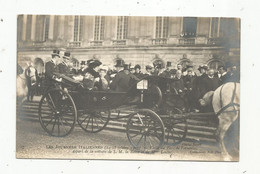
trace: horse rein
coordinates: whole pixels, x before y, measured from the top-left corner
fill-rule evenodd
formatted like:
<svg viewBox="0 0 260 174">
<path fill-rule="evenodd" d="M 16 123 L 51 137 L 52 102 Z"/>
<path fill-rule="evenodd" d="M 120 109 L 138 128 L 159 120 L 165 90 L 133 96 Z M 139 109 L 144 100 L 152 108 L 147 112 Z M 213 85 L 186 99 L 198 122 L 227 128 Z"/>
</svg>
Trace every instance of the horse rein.
<svg viewBox="0 0 260 174">
<path fill-rule="evenodd" d="M 236 109 L 235 106 L 240 107 L 240 104 L 236 103 L 234 103 L 235 96 L 237 85 L 236 87 L 236 82 L 234 82 L 234 88 L 231 101 L 230 103 L 223 107 L 222 96 L 222 90 L 225 84 L 221 87 L 220 92 L 220 100 L 221 110 L 217 112 L 219 113 L 215 114 L 218 116 L 219 115 L 223 112 L 234 112 L 236 114 L 239 109 Z M 225 110 L 230 107 L 233 106 L 233 110 L 231 111 L 225 111 Z"/>
</svg>

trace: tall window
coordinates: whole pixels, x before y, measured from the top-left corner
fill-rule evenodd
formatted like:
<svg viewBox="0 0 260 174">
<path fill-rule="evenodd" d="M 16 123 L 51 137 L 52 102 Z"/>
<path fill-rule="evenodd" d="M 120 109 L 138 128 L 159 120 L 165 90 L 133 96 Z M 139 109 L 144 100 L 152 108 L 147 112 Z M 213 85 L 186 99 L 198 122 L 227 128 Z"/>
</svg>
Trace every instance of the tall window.
<svg viewBox="0 0 260 174">
<path fill-rule="evenodd" d="M 118 17 L 117 26 L 117 40 L 121 40 L 126 39 L 127 35 L 128 21 L 128 17 L 124 16 L 120 16 Z"/>
<path fill-rule="evenodd" d="M 78 16 L 75 16 L 74 21 L 74 39 L 72 39 L 76 42 L 81 41 L 82 35 L 82 31 L 83 21 L 82 17 Z"/>
<path fill-rule="evenodd" d="M 186 37 L 194 37 L 196 36 L 197 24 L 197 18 L 195 17 L 184 17 L 183 20 L 183 36 Z"/>
<path fill-rule="evenodd" d="M 49 39 L 49 31 L 50 17 L 48 16 L 46 16 L 44 22 L 44 41 L 45 41 Z"/>
<path fill-rule="evenodd" d="M 169 18 L 167 17 L 156 17 L 156 38 L 166 38 L 168 35 L 168 28 Z"/>
<path fill-rule="evenodd" d="M 103 16 L 95 16 L 95 21 L 94 36 L 94 40 L 96 41 L 105 39 L 104 38 L 104 27 L 105 17 Z"/>
<path fill-rule="evenodd" d="M 218 37 L 219 29 L 219 18 L 211 18 L 211 27 L 210 25 L 211 28 L 210 33 L 210 37 Z"/>
</svg>

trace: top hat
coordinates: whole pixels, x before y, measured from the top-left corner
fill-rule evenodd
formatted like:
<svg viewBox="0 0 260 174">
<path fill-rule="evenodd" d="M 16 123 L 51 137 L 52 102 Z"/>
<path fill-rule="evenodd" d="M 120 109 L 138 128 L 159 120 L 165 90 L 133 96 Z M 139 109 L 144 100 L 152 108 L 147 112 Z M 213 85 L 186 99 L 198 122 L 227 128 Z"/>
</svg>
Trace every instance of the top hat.
<svg viewBox="0 0 260 174">
<path fill-rule="evenodd" d="M 115 67 L 124 67 L 124 61 L 122 59 L 118 59 L 117 61 L 116 59 L 116 63 Z"/>
<path fill-rule="evenodd" d="M 56 56 L 60 57 L 59 53 L 61 52 L 58 50 L 53 50 L 52 56 Z"/>
<path fill-rule="evenodd" d="M 125 64 L 123 65 L 124 69 L 125 70 L 129 70 L 130 68 L 130 64 Z"/>
<path fill-rule="evenodd" d="M 68 59 L 70 59 L 70 52 L 66 51 L 65 53 L 64 51 L 64 55 L 63 58 Z"/>
<path fill-rule="evenodd" d="M 81 61 L 80 65 L 86 65 L 86 61 Z"/>
<path fill-rule="evenodd" d="M 138 63 L 137 65 L 135 65 L 134 69 L 138 69 L 136 68 L 141 69 L 141 67 Z"/>
<path fill-rule="evenodd" d="M 171 62 L 167 61 L 167 63 L 166 67 L 171 67 L 171 65 L 172 67 Z"/>
</svg>

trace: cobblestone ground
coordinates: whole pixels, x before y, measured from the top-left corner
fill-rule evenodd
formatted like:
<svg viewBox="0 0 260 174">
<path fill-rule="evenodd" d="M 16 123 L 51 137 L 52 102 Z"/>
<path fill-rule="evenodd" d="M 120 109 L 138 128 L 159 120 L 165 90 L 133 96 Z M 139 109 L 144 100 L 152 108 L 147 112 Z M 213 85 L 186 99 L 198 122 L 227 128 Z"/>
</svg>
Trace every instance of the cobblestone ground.
<svg viewBox="0 0 260 174">
<path fill-rule="evenodd" d="M 201 160 L 203 161 L 208 160 L 217 161 L 222 160 L 220 151 L 218 146 L 210 146 L 205 144 L 185 142 L 177 146 L 165 146 L 157 152 L 150 154 L 133 152 L 130 144 L 125 133 L 104 130 L 104 131 L 95 134 L 87 133 L 82 130 L 77 126 L 70 135 L 62 138 L 49 136 L 41 127 L 40 123 L 23 120 L 18 120 L 17 123 L 16 152 L 17 158 L 43 158 L 76 159 L 130 159 L 153 160 Z"/>
</svg>

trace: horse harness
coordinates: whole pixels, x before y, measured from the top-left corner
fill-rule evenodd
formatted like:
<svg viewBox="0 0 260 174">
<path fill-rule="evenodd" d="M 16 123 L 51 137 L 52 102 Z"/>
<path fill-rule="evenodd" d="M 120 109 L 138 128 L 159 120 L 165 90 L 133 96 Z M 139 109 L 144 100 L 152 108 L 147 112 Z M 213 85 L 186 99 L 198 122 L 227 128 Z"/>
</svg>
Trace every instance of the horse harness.
<svg viewBox="0 0 260 174">
<path fill-rule="evenodd" d="M 234 103 L 235 95 L 237 86 L 235 82 L 234 83 L 234 88 L 231 101 L 230 103 L 223 107 L 222 96 L 222 90 L 224 86 L 223 84 L 220 90 L 220 102 L 221 108 L 217 113 L 216 115 L 218 116 L 223 112 L 234 112 L 236 115 L 238 110 L 239 112 L 239 109 L 236 109 L 235 106 L 240 107 L 240 104 L 236 103 Z M 231 111 L 224 111 L 228 108 L 230 107 L 233 107 L 233 110 Z"/>
</svg>

